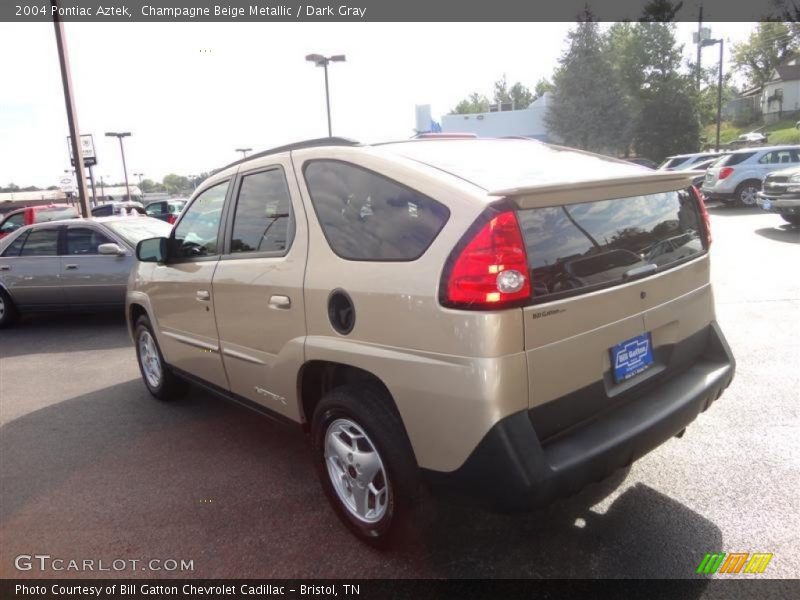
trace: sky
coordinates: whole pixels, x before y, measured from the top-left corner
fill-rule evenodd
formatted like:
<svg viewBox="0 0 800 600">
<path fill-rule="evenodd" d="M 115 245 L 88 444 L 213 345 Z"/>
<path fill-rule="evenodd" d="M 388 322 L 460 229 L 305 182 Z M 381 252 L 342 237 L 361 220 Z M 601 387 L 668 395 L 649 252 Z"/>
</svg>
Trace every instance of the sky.
<svg viewBox="0 0 800 600">
<path fill-rule="evenodd" d="M 307 53 L 346 54 L 347 61 L 329 67 L 333 133 L 366 143 L 411 137 L 415 123 L 415 104 L 430 104 L 436 120 L 474 90 L 491 97 L 493 82 L 505 73 L 510 84 L 519 81 L 532 88 L 541 77 L 550 78 L 565 45 L 565 35 L 573 23 L 232 23 L 66 23 L 65 28 L 81 133 L 93 133 L 98 160 L 94 177 L 116 182 L 124 180 L 118 140 L 102 135 L 107 131 L 131 131 L 124 143 L 129 176 L 135 172 L 159 181 L 169 172 L 188 175 L 216 169 L 238 158 L 235 148 L 252 147 L 255 151 L 327 134 L 323 71 L 303 59 Z M 70 166 L 67 142 L 68 128 L 52 23 L 0 23 L 0 184 L 54 186 Z M 744 40 L 756 25 L 752 23 L 707 23 L 714 37 L 725 37 L 726 46 Z M 695 57 L 692 36 L 696 23 L 678 23 L 677 36 L 687 58 Z M 704 65 L 716 64 L 717 47 L 704 49 Z"/>
</svg>

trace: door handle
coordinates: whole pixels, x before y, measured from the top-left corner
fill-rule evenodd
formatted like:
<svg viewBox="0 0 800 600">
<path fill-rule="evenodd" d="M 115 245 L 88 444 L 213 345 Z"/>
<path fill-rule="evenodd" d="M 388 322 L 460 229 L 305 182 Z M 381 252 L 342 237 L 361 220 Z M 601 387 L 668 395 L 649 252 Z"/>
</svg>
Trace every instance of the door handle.
<svg viewBox="0 0 800 600">
<path fill-rule="evenodd" d="M 70 270 L 76 270 L 78 269 L 78 265 L 76 264 L 67 264 L 66 266 L 65 264 L 65 269 Z"/>
<path fill-rule="evenodd" d="M 9 271 L 11 270 L 11 266 L 9 265 L 0 265 L 0 271 Z"/>
<path fill-rule="evenodd" d="M 284 295 L 274 295 L 270 297 L 269 304 L 270 308 L 281 309 L 287 309 L 291 307 L 291 300 L 288 296 Z"/>
<path fill-rule="evenodd" d="M 201 301 L 209 301 L 211 297 L 210 292 L 209 292 L 205 290 L 198 290 L 196 293 L 196 300 Z"/>
</svg>

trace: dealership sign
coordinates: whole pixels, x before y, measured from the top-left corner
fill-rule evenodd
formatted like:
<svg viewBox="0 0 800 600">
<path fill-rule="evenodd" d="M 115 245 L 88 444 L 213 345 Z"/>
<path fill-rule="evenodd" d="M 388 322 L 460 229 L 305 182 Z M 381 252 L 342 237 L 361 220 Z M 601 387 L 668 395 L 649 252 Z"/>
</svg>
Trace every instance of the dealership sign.
<svg viewBox="0 0 800 600">
<path fill-rule="evenodd" d="M 95 149 L 93 141 L 93 136 L 90 134 L 80 135 L 80 147 L 85 167 L 90 167 L 97 164 Z M 71 163 L 74 168 L 75 162 L 72 146 L 72 141 L 70 136 L 67 137 Z"/>
</svg>

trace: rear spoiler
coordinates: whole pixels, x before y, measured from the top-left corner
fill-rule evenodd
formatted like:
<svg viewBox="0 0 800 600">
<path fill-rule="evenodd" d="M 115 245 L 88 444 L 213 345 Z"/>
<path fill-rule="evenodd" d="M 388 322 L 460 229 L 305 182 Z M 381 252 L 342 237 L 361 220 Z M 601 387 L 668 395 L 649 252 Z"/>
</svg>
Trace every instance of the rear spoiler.
<svg viewBox="0 0 800 600">
<path fill-rule="evenodd" d="M 690 171 L 653 171 L 638 173 L 634 175 L 613 176 L 601 179 L 576 181 L 572 182 L 567 181 L 554 184 L 534 185 L 502 189 L 488 192 L 490 196 L 507 197 L 522 209 L 559 205 L 563 205 L 652 194 L 682 189 L 690 186 L 695 178 L 703 175 L 704 171 Z"/>
</svg>

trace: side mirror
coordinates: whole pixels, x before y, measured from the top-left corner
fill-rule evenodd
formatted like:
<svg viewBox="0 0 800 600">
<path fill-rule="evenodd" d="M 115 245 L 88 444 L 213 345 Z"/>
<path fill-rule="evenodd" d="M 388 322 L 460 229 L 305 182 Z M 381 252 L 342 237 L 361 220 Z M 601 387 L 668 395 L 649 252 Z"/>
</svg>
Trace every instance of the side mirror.
<svg viewBox="0 0 800 600">
<path fill-rule="evenodd" d="M 168 238 L 158 237 L 142 240 L 137 244 L 136 253 L 137 259 L 142 262 L 149 262 L 164 263 L 168 257 Z"/>
<path fill-rule="evenodd" d="M 125 250 L 115 243 L 106 243 L 98 246 L 98 253 L 101 255 L 115 255 L 120 256 L 126 254 Z"/>
</svg>

